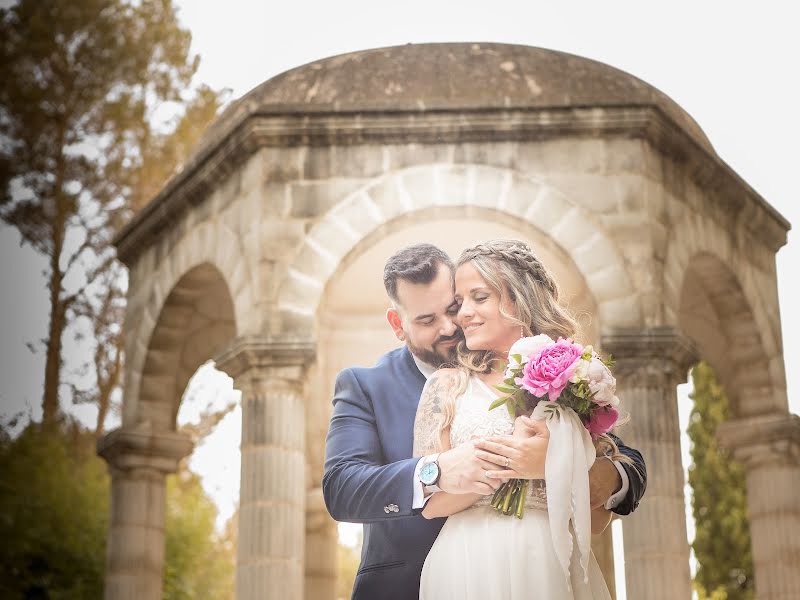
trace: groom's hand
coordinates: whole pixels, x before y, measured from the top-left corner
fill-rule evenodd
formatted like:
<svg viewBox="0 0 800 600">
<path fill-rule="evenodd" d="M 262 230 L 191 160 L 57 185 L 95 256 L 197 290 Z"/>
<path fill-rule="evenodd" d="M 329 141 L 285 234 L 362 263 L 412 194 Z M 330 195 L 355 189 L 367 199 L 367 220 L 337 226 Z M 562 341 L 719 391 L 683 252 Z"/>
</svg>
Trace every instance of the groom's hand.
<svg viewBox="0 0 800 600">
<path fill-rule="evenodd" d="M 484 495 L 491 495 L 503 483 L 498 479 L 487 478 L 487 471 L 500 468 L 498 464 L 482 460 L 477 456 L 474 442 L 466 442 L 452 449 L 441 453 L 438 460 L 441 475 L 437 486 L 444 491 L 455 494 L 476 493 Z"/>
</svg>

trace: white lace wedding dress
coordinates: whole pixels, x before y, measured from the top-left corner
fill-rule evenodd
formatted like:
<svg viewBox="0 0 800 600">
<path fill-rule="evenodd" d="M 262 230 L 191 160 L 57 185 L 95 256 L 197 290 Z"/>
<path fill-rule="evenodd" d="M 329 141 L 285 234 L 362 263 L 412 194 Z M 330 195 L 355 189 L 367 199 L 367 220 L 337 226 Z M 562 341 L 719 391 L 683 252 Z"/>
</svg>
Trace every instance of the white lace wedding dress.
<svg viewBox="0 0 800 600">
<path fill-rule="evenodd" d="M 530 484 L 523 519 L 502 515 L 489 506 L 490 497 L 483 498 L 471 507 L 448 518 L 425 561 L 421 577 L 420 600 L 521 600 L 526 599 L 549 600 L 583 600 L 610 599 L 610 595 L 594 555 L 589 552 L 586 579 L 578 556 L 577 543 L 573 540 L 568 580 L 553 543 L 547 508 L 546 488 L 543 480 L 532 480 Z M 488 412 L 488 407 L 496 397 L 486 384 L 472 376 L 465 392 L 457 401 L 456 411 L 450 430 L 450 441 L 452 448 L 473 438 L 495 435 L 511 435 L 513 424 L 504 405 Z M 570 537 L 575 537 L 570 527 Z"/>
</svg>

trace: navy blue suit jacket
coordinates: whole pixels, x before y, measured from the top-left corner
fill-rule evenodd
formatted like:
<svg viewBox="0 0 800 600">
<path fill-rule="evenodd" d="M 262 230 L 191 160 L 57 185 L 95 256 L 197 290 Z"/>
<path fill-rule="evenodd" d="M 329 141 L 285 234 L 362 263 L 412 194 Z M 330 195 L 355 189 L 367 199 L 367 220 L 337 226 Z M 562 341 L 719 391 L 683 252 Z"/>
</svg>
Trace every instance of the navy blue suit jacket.
<svg viewBox="0 0 800 600">
<path fill-rule="evenodd" d="M 412 508 L 414 473 L 418 458 L 412 458 L 413 430 L 417 407 L 425 381 L 407 347 L 386 353 L 373 368 L 346 368 L 337 377 L 333 402 L 333 412 L 327 437 L 323 492 L 328 511 L 335 520 L 365 524 L 361 561 L 354 585 L 352 599 L 417 600 L 423 563 L 445 519 L 426 519 Z M 629 476 L 630 488 L 625 500 L 613 510 L 620 514 L 627 514 L 635 509 L 645 489 L 646 477 L 643 459 L 637 451 L 621 446 L 620 450 L 632 458 L 638 467 L 625 466 Z"/>
</svg>

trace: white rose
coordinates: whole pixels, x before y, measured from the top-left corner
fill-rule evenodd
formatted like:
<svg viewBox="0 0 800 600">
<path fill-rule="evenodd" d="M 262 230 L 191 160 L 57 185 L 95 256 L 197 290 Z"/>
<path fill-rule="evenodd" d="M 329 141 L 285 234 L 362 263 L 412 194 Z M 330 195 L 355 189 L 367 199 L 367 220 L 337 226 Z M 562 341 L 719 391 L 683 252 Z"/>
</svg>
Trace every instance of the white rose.
<svg viewBox="0 0 800 600">
<path fill-rule="evenodd" d="M 552 339 L 545 334 L 541 334 L 531 337 L 525 337 L 521 338 L 513 344 L 509 352 L 509 358 L 516 353 L 522 356 L 522 363 L 525 363 L 529 357 L 538 352 L 543 348 L 554 343 Z"/>
<path fill-rule="evenodd" d="M 616 388 L 616 381 L 607 366 L 596 355 L 589 364 L 586 376 L 590 390 L 594 395 L 592 399 L 594 403 L 600 406 L 618 406 L 620 400 L 615 396 Z"/>
<path fill-rule="evenodd" d="M 578 363 L 572 377 L 570 378 L 570 382 L 575 383 L 588 379 L 588 374 L 591 362 L 584 359 L 581 359 Z"/>
<path fill-rule="evenodd" d="M 511 370 L 518 368 L 525 364 L 531 356 L 535 354 L 545 347 L 555 342 L 545 334 L 540 334 L 536 336 L 521 338 L 514 343 L 509 351 L 509 360 L 506 372 L 506 377 L 511 377 Z M 522 360 L 518 363 L 513 357 L 513 355 L 520 355 Z"/>
</svg>

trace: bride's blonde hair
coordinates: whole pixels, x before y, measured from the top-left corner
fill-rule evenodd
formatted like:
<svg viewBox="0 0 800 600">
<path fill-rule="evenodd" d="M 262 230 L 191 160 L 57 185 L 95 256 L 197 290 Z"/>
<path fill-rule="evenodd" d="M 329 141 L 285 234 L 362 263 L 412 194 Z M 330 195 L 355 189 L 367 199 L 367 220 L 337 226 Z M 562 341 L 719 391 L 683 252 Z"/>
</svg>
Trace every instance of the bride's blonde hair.
<svg viewBox="0 0 800 600">
<path fill-rule="evenodd" d="M 456 269 L 467 263 L 471 264 L 485 281 L 499 296 L 500 315 L 520 327 L 520 338 L 544 333 L 555 340 L 561 337 L 575 340 L 580 334 L 580 327 L 577 321 L 567 309 L 559 303 L 559 287 L 549 271 L 526 243 L 516 240 L 498 239 L 481 243 L 464 250 L 456 262 Z M 492 350 L 469 350 L 463 340 L 457 346 L 457 366 L 465 375 L 489 373 L 498 363 L 505 362 L 506 357 L 497 357 Z M 450 399 L 445 403 L 442 430 L 451 424 L 455 411 L 455 399 L 464 392 L 468 377 L 460 377 L 459 385 Z M 596 441 L 598 452 L 611 455 L 614 460 L 630 461 L 618 449 L 612 438 L 602 434 Z M 513 303 L 515 315 L 509 314 L 503 307 L 506 297 Z"/>
</svg>

